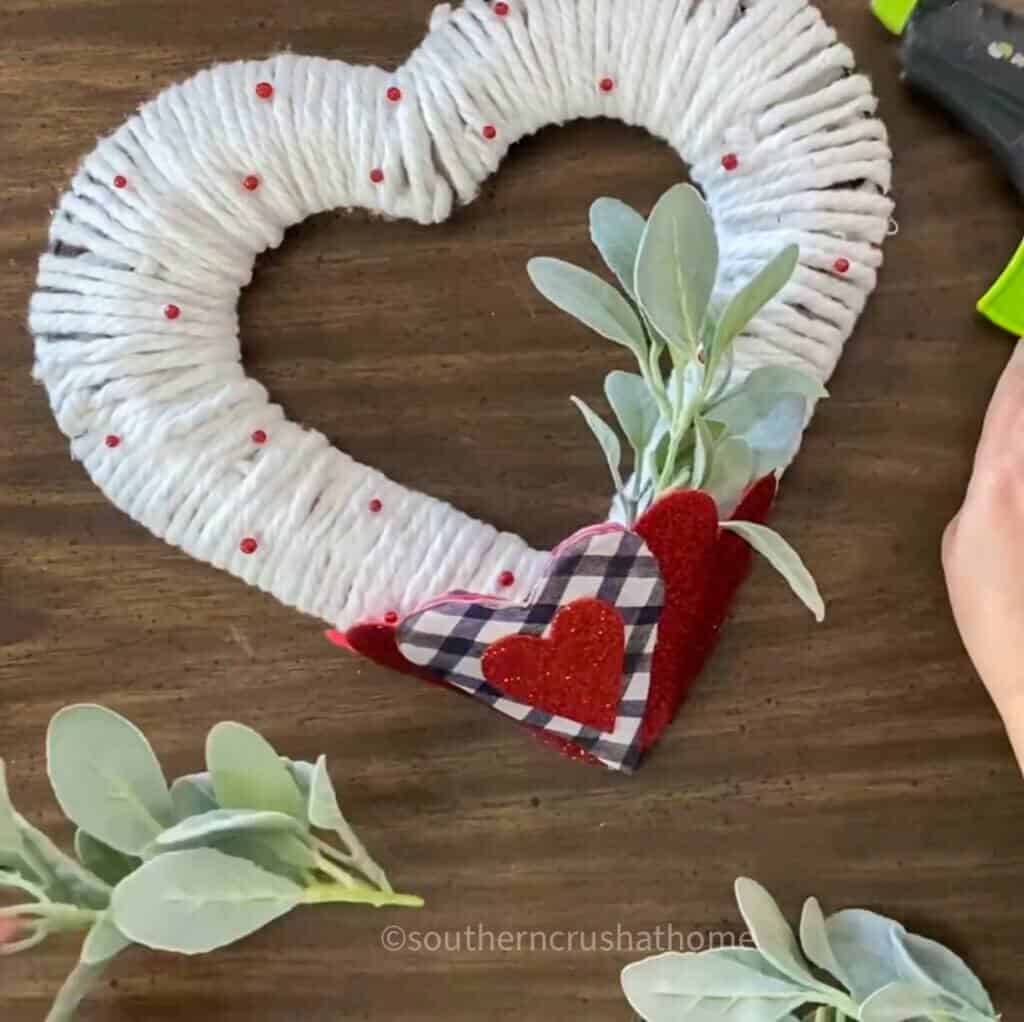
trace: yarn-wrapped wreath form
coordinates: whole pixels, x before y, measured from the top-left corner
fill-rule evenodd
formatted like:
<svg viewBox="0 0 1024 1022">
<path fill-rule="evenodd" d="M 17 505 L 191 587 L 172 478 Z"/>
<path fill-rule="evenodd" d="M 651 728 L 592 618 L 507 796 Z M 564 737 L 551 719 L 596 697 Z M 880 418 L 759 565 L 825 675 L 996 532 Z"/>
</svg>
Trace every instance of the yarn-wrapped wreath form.
<svg viewBox="0 0 1024 1022">
<path fill-rule="evenodd" d="M 709 649 L 750 555 L 741 540 L 721 533 L 700 495 L 682 494 L 657 504 L 633 531 L 586 530 L 568 544 L 587 564 L 631 562 L 635 573 L 613 593 L 607 570 L 581 582 L 562 559 L 390 480 L 331 446 L 322 435 L 290 421 L 242 367 L 236 304 L 259 252 L 280 244 L 288 227 L 324 209 L 359 206 L 385 216 L 438 224 L 473 197 L 513 143 L 547 125 L 602 115 L 643 127 L 676 149 L 706 196 L 721 240 L 723 292 L 733 292 L 785 244 L 799 244 L 800 266 L 784 293 L 755 320 L 737 347 L 740 368 L 787 362 L 827 381 L 874 285 L 890 217 L 891 157 L 871 86 L 814 7 L 802 0 L 469 0 L 435 8 L 427 38 L 397 71 L 289 54 L 217 66 L 161 93 L 85 158 L 54 215 L 30 313 L 37 368 L 72 452 L 111 501 L 166 541 L 331 624 L 350 646 L 386 663 L 453 685 L 613 766 L 630 768 L 668 723 Z M 749 495 L 737 515 L 763 520 L 775 490 L 772 479 Z"/>
</svg>

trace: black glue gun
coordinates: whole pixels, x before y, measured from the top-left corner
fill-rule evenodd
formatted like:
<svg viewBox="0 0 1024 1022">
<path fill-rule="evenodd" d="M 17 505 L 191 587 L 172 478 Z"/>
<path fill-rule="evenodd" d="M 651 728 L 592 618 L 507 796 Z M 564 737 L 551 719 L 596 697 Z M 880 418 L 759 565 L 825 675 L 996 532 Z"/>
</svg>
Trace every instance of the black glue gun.
<svg viewBox="0 0 1024 1022">
<path fill-rule="evenodd" d="M 902 38 L 902 59 L 906 79 L 911 86 L 934 99 L 997 153 L 1018 190 L 1024 194 L 1024 19 L 983 0 L 873 0 L 872 8 L 885 27 Z M 1024 243 L 999 279 L 978 305 L 979 311 L 994 323 L 1019 337 L 1024 336 Z"/>
</svg>

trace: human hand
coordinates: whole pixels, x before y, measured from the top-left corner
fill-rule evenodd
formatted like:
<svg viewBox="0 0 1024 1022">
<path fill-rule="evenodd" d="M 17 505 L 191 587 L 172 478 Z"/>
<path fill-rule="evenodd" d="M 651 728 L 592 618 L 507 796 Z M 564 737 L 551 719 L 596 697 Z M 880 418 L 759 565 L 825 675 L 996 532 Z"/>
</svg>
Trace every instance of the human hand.
<svg viewBox="0 0 1024 1022">
<path fill-rule="evenodd" d="M 1020 761 L 1024 767 L 1024 559 L 1024 342 L 1018 345 L 996 389 L 985 422 L 964 504 L 946 531 L 943 542 L 943 561 L 953 612 L 968 653 L 1001 714 Z"/>
</svg>

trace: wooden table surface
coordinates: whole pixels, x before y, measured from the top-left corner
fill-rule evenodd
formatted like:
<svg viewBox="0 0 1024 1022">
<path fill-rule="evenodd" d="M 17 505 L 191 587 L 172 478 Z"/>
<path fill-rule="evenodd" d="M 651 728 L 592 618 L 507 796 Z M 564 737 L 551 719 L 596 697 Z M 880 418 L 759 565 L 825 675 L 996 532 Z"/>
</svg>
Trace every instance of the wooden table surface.
<svg viewBox="0 0 1024 1022">
<path fill-rule="evenodd" d="M 1023 1007 L 1024 787 L 996 716 L 963 652 L 948 610 L 938 556 L 940 534 L 963 490 L 981 417 L 1012 342 L 977 318 L 972 307 L 1020 241 L 1022 205 L 986 151 L 900 84 L 896 47 L 858 0 L 823 0 L 825 12 L 874 78 L 896 151 L 899 234 L 888 243 L 885 272 L 784 488 L 775 522 L 814 567 L 829 603 L 828 623 L 818 628 L 763 564 L 742 593 L 723 641 L 684 712 L 640 773 L 631 780 L 566 761 L 476 704 L 348 657 L 326 643 L 319 624 L 160 543 L 112 507 L 73 462 L 30 371 L 32 356 L 24 315 L 51 208 L 80 155 L 147 96 L 214 61 L 259 56 L 283 48 L 394 67 L 422 37 L 430 0 L 7 0 L 0 15 L 0 679 L 0 746 L 18 807 L 67 842 L 44 772 L 43 741 L 48 717 L 70 701 L 103 702 L 145 728 L 171 774 L 200 769 L 205 730 L 220 719 L 243 719 L 298 759 L 326 751 L 347 812 L 403 889 L 423 893 L 429 906 L 418 914 L 339 908 L 300 911 L 234 948 L 197 960 L 133 950 L 82 1012 L 83 1020 L 493 1020 L 628 1019 L 617 973 L 641 952 L 382 951 L 380 930 L 392 921 L 418 931 L 512 930 L 741 931 L 730 884 L 740 874 L 761 879 L 792 914 L 810 893 L 830 907 L 872 906 L 948 943 L 971 960 L 1007 1017 Z M 479 200 L 443 226 L 380 225 L 361 215 L 325 214 L 295 229 L 284 248 L 264 257 L 241 305 L 248 367 L 292 413 L 361 459 L 545 546 L 604 512 L 606 471 L 566 397 L 573 391 L 595 400 L 617 352 L 550 308 L 531 289 L 523 265 L 538 253 L 594 264 L 584 228 L 588 203 L 607 193 L 646 208 L 683 172 L 671 151 L 640 132 L 601 121 L 548 130 L 518 146 Z M 0 963 L 0 1019 L 38 1021 L 77 952 L 73 940 L 56 940 L 40 952 Z"/>
</svg>

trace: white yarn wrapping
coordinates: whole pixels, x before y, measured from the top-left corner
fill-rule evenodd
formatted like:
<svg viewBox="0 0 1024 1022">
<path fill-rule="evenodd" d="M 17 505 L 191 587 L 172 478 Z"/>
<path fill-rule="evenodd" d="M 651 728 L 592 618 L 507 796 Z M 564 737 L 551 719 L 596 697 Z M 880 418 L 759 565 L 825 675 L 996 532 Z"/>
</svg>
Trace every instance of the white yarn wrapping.
<svg viewBox="0 0 1024 1022">
<path fill-rule="evenodd" d="M 890 216 L 891 156 L 870 83 L 807 0 L 516 0 L 504 18 L 482 0 L 469 0 L 461 8 L 437 7 L 426 40 L 396 72 L 291 54 L 217 66 L 161 93 L 84 159 L 53 219 L 29 318 L 36 341 L 36 369 L 75 456 L 111 501 L 165 540 L 340 628 L 393 611 L 402 613 L 449 589 L 497 593 L 500 573 L 514 571 L 517 583 L 503 594 L 524 598 L 545 565 L 546 555 L 429 497 L 409 491 L 330 446 L 323 436 L 291 422 L 241 366 L 236 303 L 259 251 L 279 245 L 287 227 L 321 210 L 355 206 L 424 223 L 444 221 L 456 202 L 470 202 L 513 142 L 549 124 L 604 115 L 642 126 L 678 151 L 709 200 L 722 241 L 721 290 L 732 291 L 787 243 L 800 244 L 801 265 L 782 298 L 757 319 L 739 346 L 741 365 L 794 362 L 827 380 L 874 284 Z M 740 169 L 728 174 L 720 162 L 727 151 L 740 155 Z M 258 539 L 259 550 L 248 557 L 238 546 L 245 535 Z M 262 80 L 275 87 L 269 102 L 254 93 Z M 257 173 L 261 187 L 250 193 L 240 182 Z M 840 256 L 852 264 L 846 276 L 832 271 Z M 259 428 L 272 438 L 262 447 L 249 438 Z M 181 308 L 178 320 L 164 318 L 168 302 Z M 403 90 L 402 102 L 387 101 L 392 84 Z M 499 128 L 496 141 L 482 137 L 487 123 Z M 383 513 L 367 513 L 372 498 L 383 501 Z M 123 438 L 114 450 L 103 443 L 109 433 Z M 385 171 L 383 184 L 370 181 L 375 166 Z"/>
</svg>

